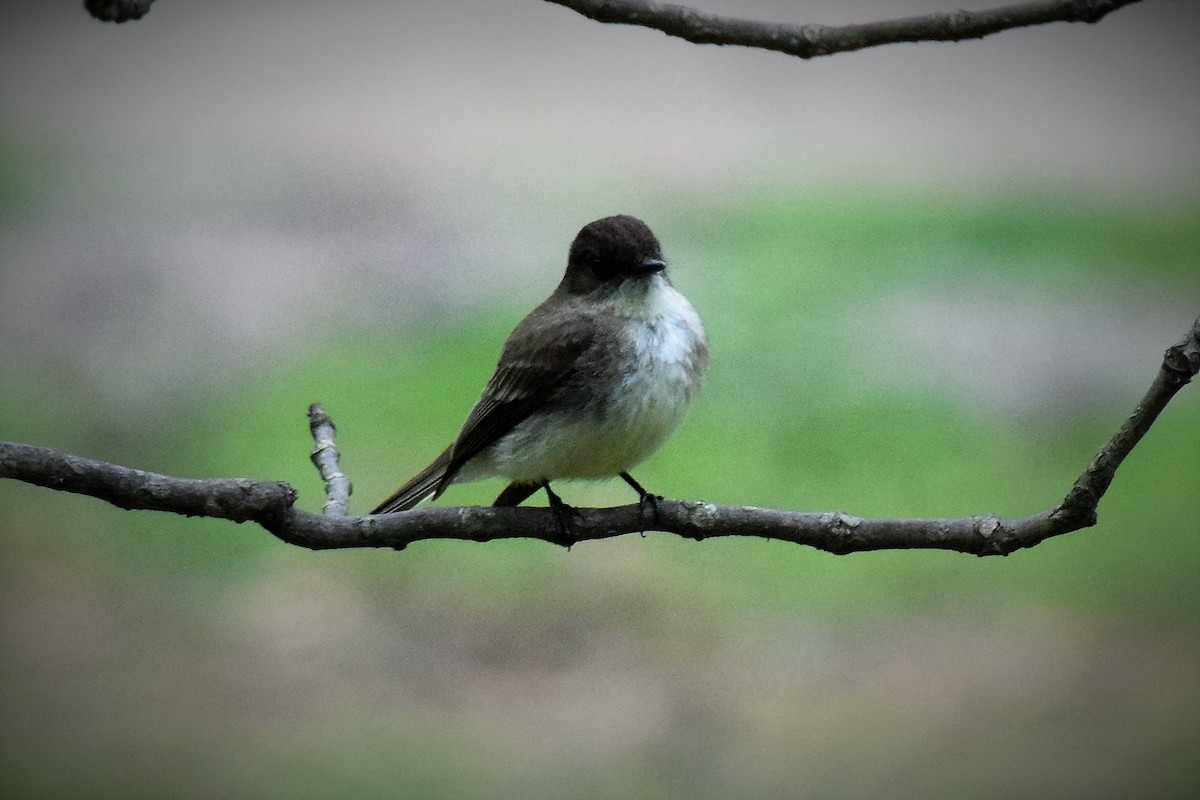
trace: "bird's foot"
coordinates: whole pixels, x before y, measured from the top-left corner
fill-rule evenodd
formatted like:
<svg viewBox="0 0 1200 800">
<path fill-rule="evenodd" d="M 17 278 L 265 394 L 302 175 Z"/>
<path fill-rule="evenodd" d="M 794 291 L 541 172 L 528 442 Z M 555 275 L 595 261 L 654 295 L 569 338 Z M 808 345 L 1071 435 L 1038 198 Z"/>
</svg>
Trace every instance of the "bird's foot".
<svg viewBox="0 0 1200 800">
<path fill-rule="evenodd" d="M 657 526 L 659 521 L 659 510 L 658 503 L 664 499 L 662 495 L 654 494 L 649 492 L 627 472 L 622 472 L 619 476 L 639 494 L 639 518 L 644 519 L 648 509 L 650 513 L 651 527 Z"/>
<path fill-rule="evenodd" d="M 564 502 L 551 488 L 548 481 L 543 483 L 543 487 L 547 495 L 550 510 L 554 516 L 560 536 L 554 542 L 568 549 L 577 541 L 574 531 L 574 521 L 583 517 L 582 511 Z"/>
<path fill-rule="evenodd" d="M 663 496 L 646 492 L 639 500 L 639 518 L 644 518 L 648 508 L 650 512 L 651 527 L 657 527 L 659 520 L 659 502 L 664 500 Z"/>
</svg>

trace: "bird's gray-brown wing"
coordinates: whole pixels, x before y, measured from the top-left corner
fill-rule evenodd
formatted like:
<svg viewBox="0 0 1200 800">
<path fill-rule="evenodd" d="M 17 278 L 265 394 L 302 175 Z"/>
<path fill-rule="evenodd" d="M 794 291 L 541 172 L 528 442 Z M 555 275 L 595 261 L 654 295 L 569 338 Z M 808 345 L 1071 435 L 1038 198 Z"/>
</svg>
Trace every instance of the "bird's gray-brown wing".
<svg viewBox="0 0 1200 800">
<path fill-rule="evenodd" d="M 431 495 L 436 498 L 448 487 L 464 464 L 532 414 L 554 402 L 578 375 L 577 360 L 595 339 L 594 323 L 586 317 L 544 313 L 544 307 L 538 307 L 515 329 L 506 343 L 496 370 L 453 444 L 445 449 L 436 459 L 376 507 L 371 513 L 378 514 L 408 510 Z"/>
<path fill-rule="evenodd" d="M 439 496 L 465 464 L 533 414 L 560 400 L 565 390 L 579 377 L 579 357 L 591 346 L 596 336 L 595 320 L 580 316 L 540 313 L 544 310 L 540 307 L 524 320 L 508 339 L 496 370 L 451 448 L 449 459 L 433 496 Z"/>
</svg>

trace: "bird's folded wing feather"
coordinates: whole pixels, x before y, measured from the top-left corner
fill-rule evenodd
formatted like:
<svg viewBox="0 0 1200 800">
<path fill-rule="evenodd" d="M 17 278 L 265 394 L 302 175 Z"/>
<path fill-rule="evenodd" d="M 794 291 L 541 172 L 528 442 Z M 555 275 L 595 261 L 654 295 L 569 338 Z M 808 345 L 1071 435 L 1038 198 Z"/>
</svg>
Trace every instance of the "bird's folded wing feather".
<svg viewBox="0 0 1200 800">
<path fill-rule="evenodd" d="M 434 495 L 440 495 L 464 464 L 535 413 L 558 401 L 564 389 L 578 374 L 578 358 L 592 344 L 596 333 L 594 327 L 576 319 L 548 330 L 545 318 L 532 315 L 508 338 L 498 367 L 464 425 L 451 450 L 450 460 Z"/>
</svg>

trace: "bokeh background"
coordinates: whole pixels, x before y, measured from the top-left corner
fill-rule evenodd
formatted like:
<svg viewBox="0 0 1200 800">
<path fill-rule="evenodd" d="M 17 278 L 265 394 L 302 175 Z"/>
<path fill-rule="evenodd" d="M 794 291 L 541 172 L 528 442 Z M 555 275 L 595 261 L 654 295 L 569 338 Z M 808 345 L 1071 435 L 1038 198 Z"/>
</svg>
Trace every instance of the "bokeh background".
<svg viewBox="0 0 1200 800">
<path fill-rule="evenodd" d="M 643 216 L 661 236 L 678 284 L 707 320 L 714 358 L 708 390 L 681 432 L 636 475 L 666 496 L 877 516 L 1035 513 L 1054 504 L 1147 388 L 1162 355 L 1200 312 L 1200 12 L 1193 3 L 1146 0 L 1092 26 L 1060 24 L 961 43 L 893 46 L 805 62 L 766 52 L 694 46 L 644 29 L 603 26 L 547 2 L 159 2 L 140 23 L 104 26 L 66 0 L 0 7 L 0 436 L 170 474 L 288 479 L 309 509 L 320 505 L 304 409 L 320 400 L 335 418 L 357 510 L 366 511 L 451 439 L 492 367 L 504 334 L 557 283 L 570 239 L 584 222 L 619 211 Z M 419 543 L 403 551 L 312 553 L 286 546 L 255 527 L 137 512 L 10 482 L 0 483 L 0 793 L 11 798 L 641 797 L 1194 797 L 1200 790 L 1200 392 L 1184 389 L 1119 472 L 1095 527 L 998 560 L 924 551 L 833 556 L 765 540 L 688 541 L 657 533 L 560 549 L 539 542 Z M 704 2 L 706 10 L 784 21 L 842 23 L 946 9 L 939 1 Z M 574 504 L 628 503 L 620 483 L 561 487 Z M 456 486 L 442 503 L 488 503 L 499 485 Z"/>
</svg>

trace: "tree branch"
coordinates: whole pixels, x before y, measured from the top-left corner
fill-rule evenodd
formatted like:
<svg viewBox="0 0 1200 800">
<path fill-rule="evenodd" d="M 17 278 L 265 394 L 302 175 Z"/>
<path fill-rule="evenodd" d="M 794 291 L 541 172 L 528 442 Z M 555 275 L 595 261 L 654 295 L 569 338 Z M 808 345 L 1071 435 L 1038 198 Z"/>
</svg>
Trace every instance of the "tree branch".
<svg viewBox="0 0 1200 800">
<path fill-rule="evenodd" d="M 312 458 L 321 471 L 330 498 L 323 516 L 294 508 L 296 494 L 289 484 L 240 478 L 199 480 L 172 477 L 64 454 L 28 444 L 0 442 L 0 475 L 53 489 L 88 495 L 127 509 L 144 509 L 257 523 L 282 540 L 309 549 L 380 547 L 402 549 L 414 541 L 433 539 L 490 540 L 526 537 L 564 545 L 644 531 L 640 505 L 581 510 L 566 538 L 550 508 L 428 507 L 391 515 L 343 516 L 351 486 L 340 470 L 332 423 L 319 406 L 310 407 L 310 425 L 317 443 Z M 1119 466 L 1176 393 L 1200 371 L 1200 322 L 1198 318 L 1183 341 L 1167 350 L 1155 379 L 1139 405 L 1083 472 L 1061 504 L 1048 511 L 1017 519 L 1002 519 L 992 515 L 945 519 L 862 519 L 838 512 L 810 513 L 666 500 L 659 502 L 655 529 L 698 540 L 719 536 L 755 536 L 806 545 L 836 554 L 885 549 L 944 549 L 979 555 L 1004 555 L 1095 524 L 1097 506 Z"/>
<path fill-rule="evenodd" d="M 189 516 L 213 517 L 240 522 L 253 520 L 259 522 L 281 515 L 291 507 L 297 496 L 289 484 L 239 478 L 225 479 L 191 479 L 174 477 L 80 457 L 61 454 L 48 448 L 9 442 L 0 442 L 0 477 L 12 478 L 43 487 L 95 497 L 127 510 L 157 510 Z"/>
<path fill-rule="evenodd" d="M 141 19 L 149 10 L 154 0 L 84 0 L 84 7 L 94 18 L 102 21 L 120 23 L 128 21 Z"/>
<path fill-rule="evenodd" d="M 817 24 L 777 24 L 705 13 L 686 6 L 642 0 L 548 0 L 599 22 L 643 26 L 698 44 L 733 45 L 776 51 L 804 59 L 895 43 L 929 41 L 956 41 L 984 37 L 1004 30 L 1061 21 L 1095 23 L 1114 10 L 1140 0 L 1041 0 L 981 11 L 957 11 L 842 26 L 828 26 Z"/>
</svg>

